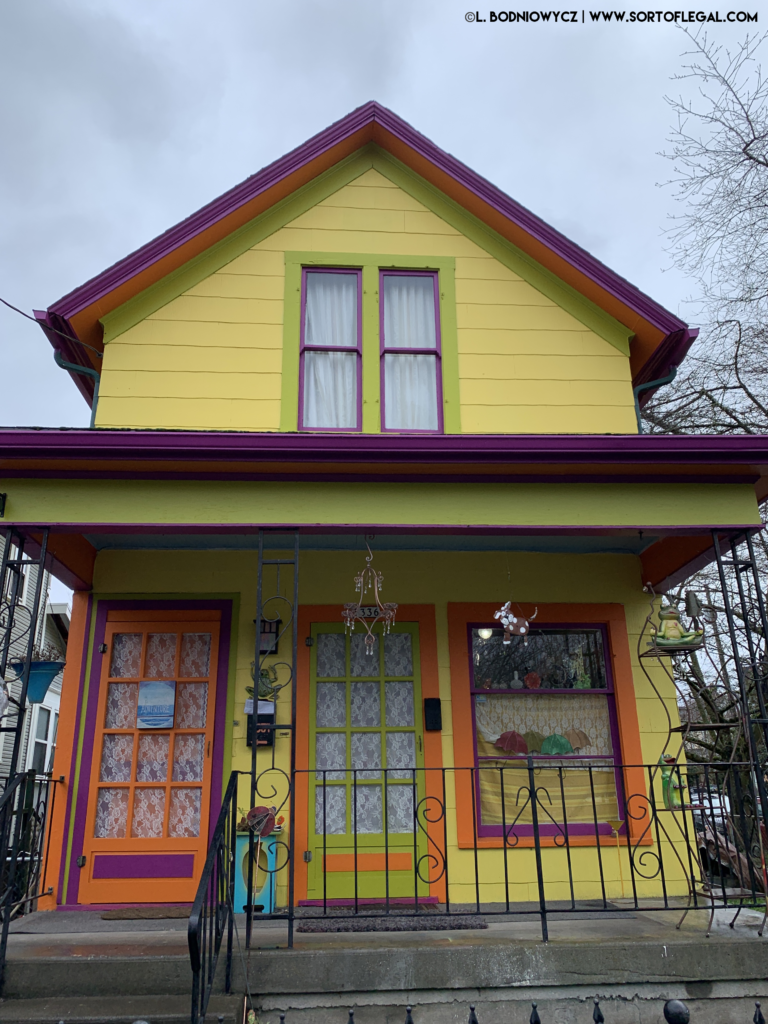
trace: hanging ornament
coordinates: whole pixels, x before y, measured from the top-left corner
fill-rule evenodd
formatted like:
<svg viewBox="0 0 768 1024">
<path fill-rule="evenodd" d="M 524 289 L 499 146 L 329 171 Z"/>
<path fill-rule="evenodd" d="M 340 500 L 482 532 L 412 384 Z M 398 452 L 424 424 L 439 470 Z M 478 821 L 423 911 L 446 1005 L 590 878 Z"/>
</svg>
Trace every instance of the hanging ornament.
<svg viewBox="0 0 768 1024">
<path fill-rule="evenodd" d="M 373 556 L 370 547 L 366 541 L 368 552 L 365 566 L 355 578 L 355 589 L 358 595 L 357 601 L 345 604 L 342 613 L 347 632 L 352 633 L 357 622 L 361 623 L 366 631 L 365 642 L 366 654 L 373 656 L 376 638 L 372 630 L 376 623 L 382 622 L 385 632 L 389 633 L 391 627 L 394 623 L 398 605 L 394 603 L 382 603 L 379 594 L 383 586 L 383 574 L 371 566 Z M 375 604 L 365 606 L 363 602 L 365 595 L 371 591 Z"/>
<path fill-rule="evenodd" d="M 524 645 L 527 645 L 527 638 L 530 631 L 530 621 L 536 618 L 538 611 L 537 607 L 529 620 L 521 615 L 515 615 L 511 610 L 512 601 L 508 601 L 501 609 L 494 613 L 494 619 L 499 620 L 504 629 L 504 635 L 502 641 L 503 645 L 510 645 L 512 636 L 520 636 L 524 638 Z"/>
</svg>

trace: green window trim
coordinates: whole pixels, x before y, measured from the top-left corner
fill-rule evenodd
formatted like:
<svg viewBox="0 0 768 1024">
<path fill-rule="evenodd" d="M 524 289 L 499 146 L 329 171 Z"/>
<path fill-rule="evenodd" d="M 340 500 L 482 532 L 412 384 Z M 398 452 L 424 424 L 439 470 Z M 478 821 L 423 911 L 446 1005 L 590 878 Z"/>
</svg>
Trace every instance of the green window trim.
<svg viewBox="0 0 768 1024">
<path fill-rule="evenodd" d="M 437 271 L 439 280 L 442 357 L 443 417 L 443 434 L 461 434 L 459 390 L 459 375 L 455 285 L 455 259 L 451 257 L 415 256 L 327 252 L 285 252 L 284 324 L 280 431 L 297 432 L 299 420 L 298 397 L 299 393 L 301 290 L 302 269 L 308 267 L 338 267 L 362 269 L 362 433 L 377 433 L 381 432 L 379 306 L 379 271 L 388 269 Z"/>
</svg>

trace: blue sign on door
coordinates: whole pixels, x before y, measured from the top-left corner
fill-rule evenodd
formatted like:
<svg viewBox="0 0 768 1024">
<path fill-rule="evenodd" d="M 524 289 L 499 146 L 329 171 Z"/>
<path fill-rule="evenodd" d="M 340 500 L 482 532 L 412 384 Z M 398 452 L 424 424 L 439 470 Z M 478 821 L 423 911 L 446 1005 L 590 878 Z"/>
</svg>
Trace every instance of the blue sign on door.
<svg viewBox="0 0 768 1024">
<path fill-rule="evenodd" d="M 175 698 L 175 681 L 142 681 L 139 685 L 137 724 L 138 729 L 150 729 L 173 728 L 174 722 Z"/>
</svg>

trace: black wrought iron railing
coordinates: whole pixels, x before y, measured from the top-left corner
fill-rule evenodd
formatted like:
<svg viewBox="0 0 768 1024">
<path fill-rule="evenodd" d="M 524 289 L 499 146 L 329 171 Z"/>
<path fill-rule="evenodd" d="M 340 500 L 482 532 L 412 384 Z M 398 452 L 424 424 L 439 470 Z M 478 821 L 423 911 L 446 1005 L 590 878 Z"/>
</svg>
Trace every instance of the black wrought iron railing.
<svg viewBox="0 0 768 1024">
<path fill-rule="evenodd" d="M 17 774 L 6 783 L 0 801 L 0 996 L 4 986 L 7 943 L 10 924 L 13 919 L 36 909 L 38 898 L 54 892 L 47 876 L 50 835 L 48 826 L 53 813 L 58 781 L 49 775 L 37 775 L 33 770 L 23 774 Z"/>
<path fill-rule="evenodd" d="M 237 823 L 237 788 L 239 772 L 232 772 L 214 830 L 188 925 L 188 941 L 193 979 L 191 1024 L 199 1024 L 204 1020 L 213 986 L 222 943 L 226 934 L 225 990 L 230 992 L 233 936 L 233 907 L 235 855 L 235 831 Z"/>
</svg>

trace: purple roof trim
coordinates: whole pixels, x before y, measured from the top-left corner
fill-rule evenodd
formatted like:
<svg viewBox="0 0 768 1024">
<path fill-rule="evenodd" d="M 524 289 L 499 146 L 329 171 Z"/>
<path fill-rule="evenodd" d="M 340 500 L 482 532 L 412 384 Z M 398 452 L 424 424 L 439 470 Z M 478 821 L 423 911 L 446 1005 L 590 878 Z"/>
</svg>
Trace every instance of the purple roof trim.
<svg viewBox="0 0 768 1024">
<path fill-rule="evenodd" d="M 454 157 L 442 150 L 391 111 L 375 102 L 369 102 L 353 111 L 286 155 L 264 168 L 164 233 L 54 303 L 49 311 L 67 319 L 117 287 L 319 156 L 372 123 L 376 123 L 521 228 L 668 335 L 686 329 L 686 324 L 642 292 Z"/>
<path fill-rule="evenodd" d="M 197 461 L 201 460 L 282 462 L 347 463 L 441 463 L 567 464 L 581 462 L 595 464 L 637 463 L 749 465 L 763 467 L 768 475 L 768 435 L 509 435 L 359 434 L 230 432 L 0 428 L 0 458 Z"/>
</svg>

